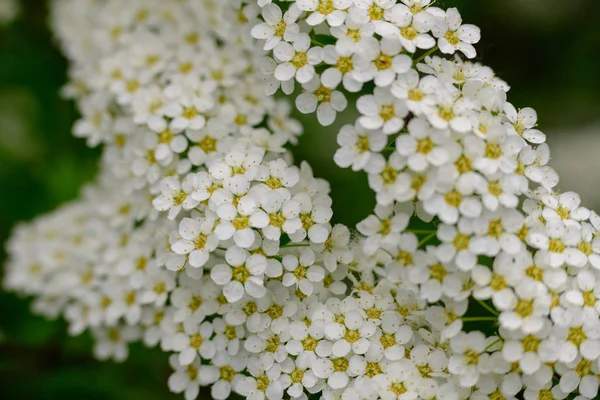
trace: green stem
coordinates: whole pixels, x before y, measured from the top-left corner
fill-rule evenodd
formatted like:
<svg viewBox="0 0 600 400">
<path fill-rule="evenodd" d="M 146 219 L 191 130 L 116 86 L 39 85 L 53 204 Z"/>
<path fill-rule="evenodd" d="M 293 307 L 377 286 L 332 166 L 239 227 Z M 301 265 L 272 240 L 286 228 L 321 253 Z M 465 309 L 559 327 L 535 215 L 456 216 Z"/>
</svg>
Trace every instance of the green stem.
<svg viewBox="0 0 600 400">
<path fill-rule="evenodd" d="M 387 146 L 382 150 L 385 151 L 395 151 L 395 147 Z"/>
<path fill-rule="evenodd" d="M 418 245 L 419 248 L 425 244 L 434 237 L 436 236 L 437 231 L 434 231 L 420 241 Z"/>
<path fill-rule="evenodd" d="M 495 317 L 465 317 L 461 318 L 463 322 L 473 322 L 492 321 L 497 321 L 497 318 Z"/>
<path fill-rule="evenodd" d="M 431 234 L 437 232 L 437 230 L 422 230 L 406 229 L 404 232 L 419 234 Z"/>
<path fill-rule="evenodd" d="M 413 61 L 413 65 L 416 65 L 428 56 L 432 54 L 438 50 L 439 48 L 437 45 L 436 46 L 429 50 L 425 53 L 415 60 Z"/>
<path fill-rule="evenodd" d="M 282 248 L 302 247 L 306 247 L 311 245 L 307 243 L 304 243 L 306 244 L 301 243 L 297 244 L 288 244 L 280 246 Z"/>
<path fill-rule="evenodd" d="M 500 337 L 493 342 L 488 345 L 484 350 L 485 351 L 487 351 L 493 347 L 493 346 L 502 341 L 502 340 Z"/>
<path fill-rule="evenodd" d="M 476 300 L 480 305 L 494 315 L 497 320 L 498 312 L 484 302 L 480 300 Z"/>
<path fill-rule="evenodd" d="M 320 42 L 313 38 L 311 38 L 311 43 L 316 45 L 319 46 L 323 47 L 327 46 L 325 44 Z"/>
</svg>

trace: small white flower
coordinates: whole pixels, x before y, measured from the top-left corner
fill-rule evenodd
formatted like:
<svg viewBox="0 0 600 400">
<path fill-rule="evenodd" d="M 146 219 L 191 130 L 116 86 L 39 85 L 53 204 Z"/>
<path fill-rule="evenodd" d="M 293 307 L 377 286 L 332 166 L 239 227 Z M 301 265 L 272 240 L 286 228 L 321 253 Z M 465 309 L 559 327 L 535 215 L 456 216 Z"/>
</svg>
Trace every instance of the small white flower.
<svg viewBox="0 0 600 400">
<path fill-rule="evenodd" d="M 358 122 L 354 125 L 346 125 L 342 127 L 338 135 L 337 140 L 340 147 L 336 152 L 334 156 L 334 160 L 339 167 L 346 168 L 351 167 L 353 171 L 358 171 L 366 168 L 374 157 L 374 154 L 381 152 L 386 145 L 387 141 L 386 135 L 379 131 L 365 130 Z"/>
<path fill-rule="evenodd" d="M 479 28 L 473 25 L 466 24 L 462 26 L 462 19 L 459 12 L 456 8 L 451 8 L 446 11 L 445 18 L 438 18 L 435 23 L 433 30 L 434 35 L 438 38 L 438 45 L 441 51 L 446 54 L 453 54 L 459 50 L 469 58 L 474 58 L 476 54 L 473 44 L 478 42 L 481 36 Z"/>
<path fill-rule="evenodd" d="M 282 62 L 275 69 L 274 74 L 275 78 L 284 82 L 294 78 L 295 77 L 298 82 L 302 84 L 309 82 L 315 75 L 315 66 L 321 62 L 321 48 L 311 47 L 310 38 L 308 34 L 302 33 L 295 37 L 293 44 L 282 42 L 277 45 L 273 51 L 277 61 Z"/>
<path fill-rule="evenodd" d="M 353 0 L 297 0 L 296 3 L 300 10 L 311 12 L 306 21 L 309 25 L 314 26 L 318 25 L 326 21 L 331 26 L 337 26 L 342 25 L 346 17 L 346 11 L 352 4 Z"/>
<path fill-rule="evenodd" d="M 373 95 L 365 95 L 360 97 L 357 102 L 357 109 L 363 115 L 357 120 L 364 128 L 372 130 L 381 129 L 385 134 L 389 135 L 397 133 L 404 127 L 404 118 L 409 114 L 405 102 L 398 100 L 392 95 L 388 89 L 380 88 L 375 88 Z"/>
<path fill-rule="evenodd" d="M 211 252 L 215 250 L 219 242 L 217 238 L 213 233 L 213 229 L 216 219 L 213 215 L 208 215 L 199 219 L 185 218 L 180 222 L 179 229 L 179 233 L 182 239 L 172 244 L 171 249 L 178 254 L 189 254 L 189 264 L 193 267 L 199 268 L 205 265 L 209 258 Z"/>
<path fill-rule="evenodd" d="M 264 285 L 263 277 L 267 267 L 267 259 L 263 256 L 259 254 L 250 255 L 248 251 L 232 245 L 226 252 L 225 257 L 227 264 L 220 264 L 213 267 L 211 271 L 211 277 L 216 284 L 223 286 L 223 293 L 229 303 L 233 303 L 238 301 L 243 298 L 244 293 L 248 293 L 251 297 L 260 298 L 267 294 Z"/>
<path fill-rule="evenodd" d="M 216 348 L 210 339 L 213 333 L 213 328 L 211 322 L 205 322 L 201 324 L 189 323 L 183 323 L 184 328 L 184 332 L 177 333 L 173 339 L 173 350 L 179 352 L 179 356 L 178 360 L 180 364 L 184 366 L 189 365 L 200 356 L 205 359 L 209 359 L 213 357 L 216 351 Z"/>
<path fill-rule="evenodd" d="M 184 188 L 176 177 L 165 177 L 160 183 L 161 194 L 153 200 L 153 204 L 156 209 L 160 211 L 168 211 L 168 218 L 172 220 L 178 215 L 182 208 L 188 210 L 195 208 L 200 203 L 191 196 L 192 187 L 188 187 Z"/>
<path fill-rule="evenodd" d="M 319 78 L 315 77 L 309 82 L 302 85 L 305 91 L 296 98 L 296 105 L 299 111 L 305 114 L 317 112 L 317 118 L 320 124 L 324 126 L 330 126 L 335 120 L 337 113 L 343 111 L 347 106 L 347 101 L 343 94 L 339 91 L 330 89 L 321 84 Z"/>
<path fill-rule="evenodd" d="M 314 283 L 317 283 L 323 280 L 325 273 L 324 269 L 318 265 L 314 265 L 315 259 L 315 253 L 309 249 L 304 249 L 299 258 L 291 255 L 284 256 L 282 263 L 284 267 L 287 271 L 284 275 L 282 281 L 283 285 L 287 287 L 295 285 L 307 296 L 311 296 L 314 289 Z"/>
<path fill-rule="evenodd" d="M 265 21 L 253 27 L 251 33 L 254 38 L 265 40 L 263 50 L 271 50 L 283 40 L 289 42 L 293 40 L 299 32 L 299 27 L 296 22 L 301 12 L 296 5 L 292 5 L 283 16 L 280 7 L 274 4 L 269 4 L 262 8 L 262 16 Z"/>
</svg>

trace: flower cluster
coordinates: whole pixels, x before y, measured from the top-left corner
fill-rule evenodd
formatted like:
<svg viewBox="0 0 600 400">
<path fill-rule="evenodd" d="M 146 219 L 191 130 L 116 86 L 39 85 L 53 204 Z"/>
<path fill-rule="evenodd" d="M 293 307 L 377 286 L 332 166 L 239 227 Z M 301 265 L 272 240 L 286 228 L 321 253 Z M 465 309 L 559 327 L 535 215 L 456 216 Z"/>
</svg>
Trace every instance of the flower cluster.
<svg viewBox="0 0 600 400">
<path fill-rule="evenodd" d="M 600 366 L 600 274 L 599 215 L 581 206 L 578 194 L 555 192 L 559 177 L 549 165 L 549 150 L 533 109 L 517 109 L 507 101 L 508 85 L 485 66 L 461 59 L 474 57 L 480 29 L 464 23 L 457 9 L 441 10 L 429 0 L 313 0 L 282 1 L 148 0 L 64 0 L 53 3 L 53 26 L 73 67 L 64 94 L 76 100 L 82 115 L 73 133 L 103 148 L 100 177 L 85 188 L 80 199 L 32 223 L 18 227 L 8 245 L 10 256 L 4 285 L 35 298 L 34 311 L 50 317 L 64 316 L 73 335 L 89 329 L 96 340 L 95 356 L 124 361 L 128 343 L 137 340 L 171 353 L 169 388 L 189 400 L 197 398 L 200 386 L 210 386 L 213 399 L 226 399 L 233 392 L 254 400 L 304 399 L 317 394 L 328 400 L 415 399 L 593 399 L 598 393 Z M 356 121 L 341 128 L 334 160 L 341 167 L 365 172 L 377 201 L 374 212 L 357 225 L 356 235 L 343 225 L 334 225 L 329 184 L 315 177 L 306 162 L 294 167 L 289 149 L 303 129 L 291 116 L 290 102 L 271 96 L 280 89 L 294 98 L 298 111 L 315 114 L 321 125 L 330 125 L 347 105 L 347 94 L 358 93 Z"/>
</svg>

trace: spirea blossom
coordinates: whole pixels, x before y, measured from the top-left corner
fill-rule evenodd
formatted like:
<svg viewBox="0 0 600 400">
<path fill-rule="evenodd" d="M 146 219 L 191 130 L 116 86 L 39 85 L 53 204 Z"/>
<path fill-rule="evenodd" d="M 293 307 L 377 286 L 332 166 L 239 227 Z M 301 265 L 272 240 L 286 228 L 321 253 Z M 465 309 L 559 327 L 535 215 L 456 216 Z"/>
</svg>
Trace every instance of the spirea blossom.
<svg viewBox="0 0 600 400">
<path fill-rule="evenodd" d="M 463 21 L 457 9 L 442 10 L 429 0 L 226 0 L 158 0 L 125 2 L 118 0 L 55 0 L 52 9 L 52 25 L 73 68 L 64 93 L 76 101 L 83 117 L 74 125 L 74 134 L 103 149 L 99 178 L 84 188 L 80 198 L 31 223 L 18 226 L 9 242 L 4 287 L 34 297 L 33 311 L 51 317 L 65 317 L 73 335 L 89 330 L 96 341 L 93 353 L 100 359 L 125 360 L 130 342 L 139 340 L 168 352 L 173 372 L 166 384 L 189 400 L 197 398 L 200 386 L 210 386 L 213 399 L 226 399 L 232 392 L 256 400 L 305 399 L 316 394 L 325 399 L 590 399 L 598 397 L 600 350 L 600 216 L 583 206 L 577 193 L 555 191 L 559 176 L 548 164 L 551 155 L 532 108 L 518 109 L 507 101 L 509 86 L 484 65 L 472 62 L 480 29 Z M 303 129 L 290 115 L 292 105 L 328 127 L 348 105 L 348 99 L 355 99 L 356 116 L 337 133 L 338 150 L 332 156 L 337 166 L 366 173 L 377 204 L 354 229 L 336 223 L 329 185 L 304 162 L 295 167 L 290 150 Z M 296 99 L 272 97 L 279 89 Z"/>
</svg>

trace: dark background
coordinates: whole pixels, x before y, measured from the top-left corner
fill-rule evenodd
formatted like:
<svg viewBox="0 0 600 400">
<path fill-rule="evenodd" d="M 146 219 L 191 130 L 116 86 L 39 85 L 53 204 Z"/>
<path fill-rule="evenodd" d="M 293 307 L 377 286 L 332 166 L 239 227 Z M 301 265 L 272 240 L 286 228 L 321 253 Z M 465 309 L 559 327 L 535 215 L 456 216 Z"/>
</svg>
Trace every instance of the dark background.
<svg viewBox="0 0 600 400">
<path fill-rule="evenodd" d="M 58 50 L 47 27 L 47 6 L 43 0 L 26 0 L 21 2 L 21 16 L 11 24 L 0 28 L 0 244 L 4 244 L 15 222 L 29 220 L 77 196 L 80 185 L 94 178 L 98 149 L 88 149 L 83 142 L 72 137 L 70 131 L 77 114 L 73 104 L 59 98 L 58 91 L 66 80 L 67 63 Z M 598 21 L 600 2 L 592 0 L 438 0 L 441 7 L 458 7 L 466 22 L 478 25 L 482 30 L 482 40 L 477 46 L 480 61 L 493 67 L 497 74 L 513 87 L 508 96 L 517 107 L 531 106 L 538 111 L 541 129 L 549 134 L 549 142 L 569 143 L 571 132 L 587 129 L 591 144 L 597 131 L 588 127 L 600 122 L 600 28 Z M 65 332 L 65 324 L 60 321 L 48 322 L 29 313 L 29 300 L 0 291 L 0 399 L 50 399 L 84 397 L 88 399 L 156 399 L 181 398 L 167 392 L 166 379 L 170 373 L 165 354 L 135 345 L 126 363 L 98 362 L 91 357 L 91 341 L 87 335 L 71 339 Z M 369 212 L 375 202 L 366 184 L 366 176 L 337 168 L 331 159 L 336 148 L 335 136 L 344 119 L 343 115 L 335 125 L 326 129 L 319 126 L 312 117 L 302 118 L 306 132 L 296 152 L 297 158 L 309 161 L 318 175 L 331 181 L 335 220 L 352 226 Z M 595 170 L 587 170 L 587 175 L 573 178 L 597 186 Z M 0 266 L 6 256 L 2 245 L 0 252 Z M 580 164 L 583 160 L 572 158 L 572 165 Z"/>
</svg>

